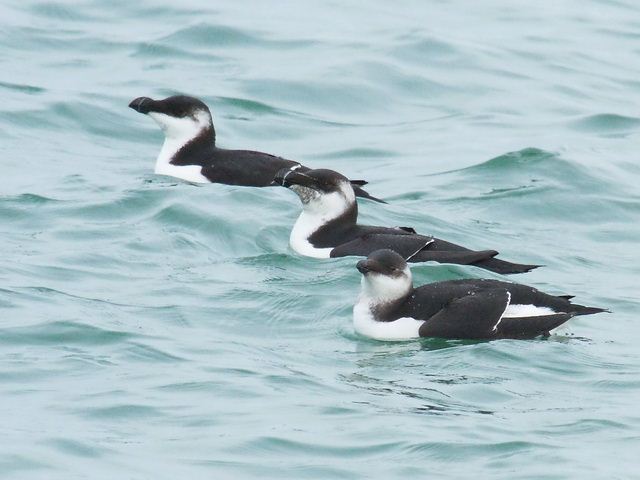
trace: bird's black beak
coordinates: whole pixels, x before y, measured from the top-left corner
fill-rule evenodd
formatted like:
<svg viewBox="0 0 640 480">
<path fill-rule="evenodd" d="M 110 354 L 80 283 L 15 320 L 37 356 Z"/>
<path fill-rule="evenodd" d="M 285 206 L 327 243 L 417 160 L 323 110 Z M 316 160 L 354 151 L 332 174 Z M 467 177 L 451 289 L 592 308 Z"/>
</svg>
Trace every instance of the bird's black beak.
<svg viewBox="0 0 640 480">
<path fill-rule="evenodd" d="M 369 266 L 367 260 L 361 260 L 357 262 L 356 267 L 360 273 L 364 275 L 368 273 L 370 270 L 369 271 Z"/>
<path fill-rule="evenodd" d="M 130 102 L 128 106 L 136 111 L 140 113 L 145 114 L 149 113 L 155 101 L 148 97 L 138 97 Z"/>
<path fill-rule="evenodd" d="M 283 168 L 277 172 L 272 182 L 272 185 L 279 185 L 287 188 L 293 185 L 301 185 L 305 186 L 312 187 L 315 182 L 315 179 L 303 173 L 301 173 L 297 170 L 289 168 Z"/>
<path fill-rule="evenodd" d="M 365 275 L 370 272 L 375 270 L 373 263 L 367 259 L 365 259 L 357 262 L 356 267 L 361 274 Z"/>
<path fill-rule="evenodd" d="M 356 267 L 361 274 L 365 275 L 371 272 L 376 273 L 382 273 L 386 271 L 385 267 L 381 263 L 374 259 L 367 258 L 357 262 Z"/>
</svg>

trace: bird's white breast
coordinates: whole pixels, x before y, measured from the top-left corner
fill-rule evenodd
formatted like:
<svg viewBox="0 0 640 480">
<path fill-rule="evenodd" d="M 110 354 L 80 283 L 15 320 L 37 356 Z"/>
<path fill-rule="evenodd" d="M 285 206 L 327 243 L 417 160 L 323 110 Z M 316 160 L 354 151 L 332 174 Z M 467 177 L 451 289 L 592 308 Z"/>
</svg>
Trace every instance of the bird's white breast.
<svg viewBox="0 0 640 480">
<path fill-rule="evenodd" d="M 154 170 L 156 174 L 171 176 L 195 183 L 211 183 L 201 172 L 202 167 L 198 165 L 172 165 L 171 161 L 179 150 L 196 137 L 205 129 L 211 126 L 211 115 L 207 112 L 201 111 L 196 113 L 194 117 L 175 118 L 168 115 L 156 112 L 150 112 L 149 116 L 156 121 L 165 134 L 165 139 L 160 152 L 157 158 Z"/>
<path fill-rule="evenodd" d="M 295 223 L 290 235 L 290 245 L 294 250 L 302 255 L 317 258 L 329 258 L 333 247 L 323 248 L 316 248 L 309 242 L 308 238 L 330 221 L 340 216 L 355 200 L 352 187 L 348 183 L 342 187 L 340 192 L 333 192 L 329 194 L 321 194 L 305 187 L 297 187 L 297 194 L 303 197 L 309 195 L 308 199 L 303 201 L 303 210 Z"/>
<path fill-rule="evenodd" d="M 303 211 L 295 223 L 290 235 L 290 245 L 299 254 L 315 258 L 330 258 L 330 254 L 334 247 L 322 248 L 316 248 L 309 242 L 308 238 L 324 224 L 323 219 L 317 216 L 310 215 Z"/>
<path fill-rule="evenodd" d="M 156 165 L 155 173 L 159 175 L 165 175 L 182 179 L 189 182 L 198 183 L 211 183 L 201 172 L 202 167 L 198 165 L 194 165 L 178 166 L 170 164 L 164 164 L 162 165 Z"/>
<path fill-rule="evenodd" d="M 354 307 L 353 314 L 354 327 L 357 333 L 364 336 L 379 340 L 388 341 L 398 341 L 411 339 L 419 337 L 419 330 L 424 321 L 415 319 L 410 317 L 403 317 L 390 322 L 383 322 L 375 320 L 371 310 L 370 304 L 368 298 L 360 298 Z"/>
</svg>

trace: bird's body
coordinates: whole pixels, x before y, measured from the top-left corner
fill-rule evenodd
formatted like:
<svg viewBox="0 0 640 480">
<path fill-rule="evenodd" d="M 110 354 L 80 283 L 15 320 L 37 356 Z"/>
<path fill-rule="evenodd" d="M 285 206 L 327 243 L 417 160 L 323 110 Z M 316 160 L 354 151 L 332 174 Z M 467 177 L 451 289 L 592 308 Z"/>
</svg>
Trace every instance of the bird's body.
<svg viewBox="0 0 640 480">
<path fill-rule="evenodd" d="M 358 207 L 347 179 L 338 173 L 328 170 L 291 171 L 283 169 L 276 177 L 276 182 L 293 190 L 300 198 L 304 208 L 291 231 L 290 240 L 291 247 L 302 255 L 318 258 L 352 256 L 365 256 L 378 249 L 387 248 L 395 251 L 412 262 L 421 262 L 432 261 L 468 265 L 472 265 L 499 273 L 522 273 L 534 269 L 536 265 L 517 264 L 494 258 L 499 253 L 494 250 L 485 250 L 475 251 L 447 241 L 432 237 L 418 234 L 411 227 L 392 227 L 370 226 L 358 224 Z"/>
<path fill-rule="evenodd" d="M 542 335 L 548 335 L 550 331 L 574 316 L 597 313 L 605 310 L 595 307 L 588 307 L 571 303 L 571 296 L 554 296 L 525 285 L 489 279 L 468 279 L 438 282 L 414 288 L 410 270 L 402 257 L 391 250 L 377 250 L 358 263 L 358 269 L 363 275 L 361 293 L 354 307 L 354 327 L 360 334 L 381 340 L 400 340 L 421 337 L 433 337 L 467 339 L 516 338 L 531 338 Z"/>
<path fill-rule="evenodd" d="M 265 187 L 273 185 L 273 179 L 277 172 L 283 169 L 300 169 L 305 172 L 310 169 L 298 162 L 258 151 L 225 149 L 216 146 L 216 137 L 211 114 L 207 106 L 201 101 L 195 98 L 186 96 L 174 96 L 158 101 L 143 97 L 135 99 L 128 105 L 138 112 L 148 115 L 157 122 L 165 134 L 165 140 L 156 161 L 154 173 L 178 178 L 195 183 L 217 183 L 240 186 Z M 354 180 L 353 188 L 356 196 L 381 201 L 360 188 L 367 182 Z"/>
</svg>

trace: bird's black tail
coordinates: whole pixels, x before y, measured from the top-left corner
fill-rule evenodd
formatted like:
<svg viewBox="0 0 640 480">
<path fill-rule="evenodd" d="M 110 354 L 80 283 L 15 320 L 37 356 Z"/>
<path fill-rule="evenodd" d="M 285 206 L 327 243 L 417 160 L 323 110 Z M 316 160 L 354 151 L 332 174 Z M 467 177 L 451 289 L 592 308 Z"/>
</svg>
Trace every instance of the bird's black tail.
<svg viewBox="0 0 640 480">
<path fill-rule="evenodd" d="M 585 306 L 577 304 L 571 304 L 572 312 L 576 315 L 587 315 L 605 312 L 610 313 L 610 310 L 602 308 Z"/>
<path fill-rule="evenodd" d="M 371 195 L 367 191 L 362 188 L 362 186 L 367 184 L 367 182 L 362 180 L 350 180 L 351 184 L 353 188 L 354 192 L 357 197 L 364 198 L 380 203 L 387 203 L 387 202 Z"/>
<path fill-rule="evenodd" d="M 495 258 L 491 258 L 472 264 L 475 266 L 482 268 L 501 274 L 510 274 L 525 273 L 541 266 L 539 265 L 518 264 Z"/>
</svg>

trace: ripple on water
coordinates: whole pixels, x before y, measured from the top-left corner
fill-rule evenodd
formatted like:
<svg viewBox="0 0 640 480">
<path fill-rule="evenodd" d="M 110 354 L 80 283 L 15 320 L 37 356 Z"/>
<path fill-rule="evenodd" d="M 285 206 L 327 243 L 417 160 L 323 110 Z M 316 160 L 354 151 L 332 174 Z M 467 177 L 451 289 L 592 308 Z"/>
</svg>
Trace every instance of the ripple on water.
<svg viewBox="0 0 640 480">
<path fill-rule="evenodd" d="M 28 94 L 41 94 L 46 92 L 47 90 L 43 87 L 25 84 L 19 84 L 4 82 L 0 82 L 0 88 L 2 88 Z"/>
<path fill-rule="evenodd" d="M 254 451 L 258 454 L 277 454 L 281 455 L 292 454 L 303 458 L 318 457 L 343 458 L 346 456 L 350 458 L 367 458 L 382 454 L 387 454 L 391 450 L 396 450 L 404 444 L 397 442 L 368 442 L 357 446 L 351 445 L 339 446 L 326 444 L 316 441 L 298 441 L 288 438 L 269 436 L 263 436 L 246 443 L 244 447 L 250 451 Z"/>
<path fill-rule="evenodd" d="M 83 458 L 99 458 L 110 453 L 110 449 L 106 448 L 103 446 L 91 446 L 85 442 L 74 441 L 64 437 L 53 438 L 44 442 L 45 445 L 49 445 L 63 454 Z"/>
<path fill-rule="evenodd" d="M 626 116 L 615 114 L 598 114 L 585 117 L 571 122 L 570 126 L 576 130 L 598 134 L 604 136 L 622 136 L 637 132 L 640 128 L 640 118 Z"/>
<path fill-rule="evenodd" d="M 41 324 L 19 327 L 5 328 L 0 338 L 0 342 L 8 345 L 12 344 L 31 345 L 59 345 L 63 344 L 86 345 L 99 345 L 118 344 L 135 336 L 128 332 L 106 329 L 84 323 L 69 321 L 54 321 Z"/>
<path fill-rule="evenodd" d="M 277 40 L 269 38 L 256 32 L 252 34 L 242 30 L 225 25 L 206 23 L 202 22 L 198 24 L 179 29 L 172 33 L 161 38 L 158 42 L 186 46 L 189 50 L 194 49 L 200 50 L 204 49 L 242 47 L 264 48 L 268 49 L 273 48 L 301 48 L 309 47 L 313 42 L 303 40 L 291 41 Z"/>
</svg>

